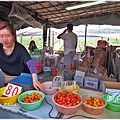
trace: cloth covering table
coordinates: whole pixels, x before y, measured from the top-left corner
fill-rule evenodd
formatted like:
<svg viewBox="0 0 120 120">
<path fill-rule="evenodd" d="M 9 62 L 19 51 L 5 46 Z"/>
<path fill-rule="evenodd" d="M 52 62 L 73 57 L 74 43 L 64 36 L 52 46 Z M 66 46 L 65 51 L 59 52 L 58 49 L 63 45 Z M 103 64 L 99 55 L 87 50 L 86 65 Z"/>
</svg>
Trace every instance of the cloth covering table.
<svg viewBox="0 0 120 120">
<path fill-rule="evenodd" d="M 81 105 L 76 113 L 71 115 L 62 115 L 57 111 L 53 102 L 52 101 L 52 95 L 46 95 L 45 98 L 47 101 L 49 103 L 53 106 L 53 110 L 51 112 L 52 107 L 48 104 L 47 104 L 45 100 L 43 100 L 43 102 L 40 108 L 36 109 L 38 110 L 29 111 L 22 109 L 19 103 L 15 103 L 17 104 L 13 106 L 12 105 L 8 106 L 5 106 L 0 104 L 0 119 L 4 118 L 15 119 L 13 118 L 18 118 L 22 119 L 20 118 L 28 119 L 26 118 L 33 119 L 52 119 L 54 118 L 50 118 L 50 116 L 55 117 L 59 117 L 60 115 L 60 118 L 66 119 L 71 117 L 73 119 L 88 119 L 92 118 L 97 119 L 120 119 L 120 112 L 115 112 L 111 111 L 106 108 L 104 110 L 102 114 L 98 115 L 93 115 L 89 114 L 84 111 L 83 112 L 82 106 L 83 105 Z M 78 92 L 81 96 L 85 95 L 86 94 L 94 94 L 101 95 L 101 97 L 104 93 L 100 91 L 87 89 L 81 88 L 80 88 Z M 63 71 L 66 69 L 62 68 L 60 69 L 59 69 L 57 74 L 58 76 L 62 76 L 63 75 Z M 41 80 L 46 81 L 48 81 L 53 79 L 52 75 L 50 78 L 45 78 L 44 79 L 43 74 L 39 74 L 41 75 L 43 79 Z M 51 111 L 50 115 L 49 117 L 49 112 Z M 72 116 L 77 115 L 74 117 Z M 77 116 L 78 115 L 80 116 Z"/>
</svg>

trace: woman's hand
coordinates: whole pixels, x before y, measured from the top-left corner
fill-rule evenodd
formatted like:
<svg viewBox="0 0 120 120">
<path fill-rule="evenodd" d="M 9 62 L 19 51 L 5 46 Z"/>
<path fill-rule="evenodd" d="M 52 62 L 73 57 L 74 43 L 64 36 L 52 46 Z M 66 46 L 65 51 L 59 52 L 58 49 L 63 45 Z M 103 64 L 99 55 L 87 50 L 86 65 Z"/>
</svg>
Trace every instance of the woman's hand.
<svg viewBox="0 0 120 120">
<path fill-rule="evenodd" d="M 35 89 L 39 90 L 44 91 L 44 87 L 38 80 L 34 80 L 36 81 L 33 81 L 33 85 Z"/>
<path fill-rule="evenodd" d="M 37 74 L 35 73 L 32 74 L 33 80 L 33 85 L 36 90 L 39 90 L 44 91 L 44 86 L 39 82 L 37 78 Z"/>
</svg>

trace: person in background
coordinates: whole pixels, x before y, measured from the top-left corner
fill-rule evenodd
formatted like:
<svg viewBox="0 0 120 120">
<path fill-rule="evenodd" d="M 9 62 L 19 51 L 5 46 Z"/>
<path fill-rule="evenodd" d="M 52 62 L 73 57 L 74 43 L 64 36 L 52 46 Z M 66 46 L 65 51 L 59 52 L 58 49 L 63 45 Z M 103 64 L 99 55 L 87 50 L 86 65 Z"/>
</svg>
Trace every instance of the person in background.
<svg viewBox="0 0 120 120">
<path fill-rule="evenodd" d="M 28 49 L 30 52 L 34 52 L 35 51 L 33 50 L 37 48 L 36 44 L 34 40 L 30 41 L 30 43 Z"/>
<path fill-rule="evenodd" d="M 1 71 L 3 74 L 4 79 L 4 83 L 7 84 L 9 81 L 18 76 L 21 75 L 22 72 L 27 73 L 31 73 L 32 75 L 33 81 L 33 85 L 35 89 L 44 91 L 44 87 L 42 85 L 38 80 L 36 72 L 36 67 L 35 69 L 34 63 L 31 58 L 28 52 L 24 46 L 22 44 L 18 43 L 15 36 L 16 36 L 16 32 L 13 25 L 6 21 L 0 21 L 0 67 Z"/>
<path fill-rule="evenodd" d="M 77 44 L 77 36 L 73 31 L 72 33 L 73 28 L 73 24 L 69 23 L 68 25 L 67 23 L 67 29 L 65 29 L 62 33 L 57 36 L 58 39 L 63 39 L 64 41 L 64 63 L 68 68 L 68 70 L 72 70 L 74 68 L 74 64 L 73 59 L 76 52 Z"/>
</svg>

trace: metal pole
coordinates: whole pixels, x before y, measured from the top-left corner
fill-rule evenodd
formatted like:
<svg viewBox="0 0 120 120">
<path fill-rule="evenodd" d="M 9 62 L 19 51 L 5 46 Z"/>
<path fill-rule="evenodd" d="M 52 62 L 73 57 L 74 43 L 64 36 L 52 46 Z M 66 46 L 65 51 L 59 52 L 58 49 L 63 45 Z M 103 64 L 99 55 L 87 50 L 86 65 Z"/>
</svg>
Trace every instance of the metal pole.
<svg viewBox="0 0 120 120">
<path fill-rule="evenodd" d="M 52 45 L 54 51 L 54 31 L 52 31 Z"/>
<path fill-rule="evenodd" d="M 50 27 L 49 25 L 49 31 L 48 42 L 48 47 L 50 47 L 50 36 L 51 32 Z"/>
<path fill-rule="evenodd" d="M 85 27 L 85 41 L 84 48 L 86 52 L 86 41 L 87 29 L 87 24 Z"/>
<path fill-rule="evenodd" d="M 46 23 L 43 27 L 43 49 L 46 45 L 47 39 L 47 21 Z"/>
<path fill-rule="evenodd" d="M 22 35 L 20 38 L 20 42 L 22 45 Z"/>
</svg>

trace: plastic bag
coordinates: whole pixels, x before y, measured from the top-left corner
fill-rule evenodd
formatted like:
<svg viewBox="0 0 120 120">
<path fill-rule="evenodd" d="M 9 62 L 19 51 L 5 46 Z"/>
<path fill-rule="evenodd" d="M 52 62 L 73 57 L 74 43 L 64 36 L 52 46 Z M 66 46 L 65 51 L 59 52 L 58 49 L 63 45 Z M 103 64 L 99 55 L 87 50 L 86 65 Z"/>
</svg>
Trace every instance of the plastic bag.
<svg viewBox="0 0 120 120">
<path fill-rule="evenodd" d="M 26 24 L 30 25 L 34 27 L 41 28 L 44 26 L 40 24 L 42 23 L 37 22 L 25 9 L 18 5 L 14 2 L 13 2 L 12 6 L 11 11 L 8 16 L 11 17 L 15 17 L 15 19 L 19 19 L 17 21 L 18 25 L 17 23 L 18 26 L 15 27 L 20 27 L 21 26 L 25 23 L 28 23 Z"/>
</svg>

